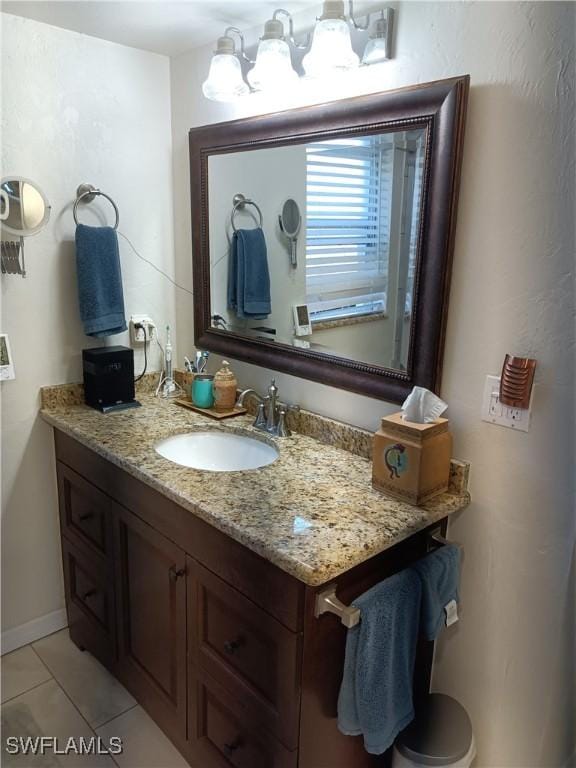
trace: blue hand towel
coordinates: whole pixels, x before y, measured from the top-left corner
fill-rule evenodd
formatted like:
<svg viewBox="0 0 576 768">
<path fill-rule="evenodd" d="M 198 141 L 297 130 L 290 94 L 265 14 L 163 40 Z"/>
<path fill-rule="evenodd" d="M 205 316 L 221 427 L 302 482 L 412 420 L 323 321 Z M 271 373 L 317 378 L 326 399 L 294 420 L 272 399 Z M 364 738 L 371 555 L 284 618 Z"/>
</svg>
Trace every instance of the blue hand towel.
<svg viewBox="0 0 576 768">
<path fill-rule="evenodd" d="M 76 227 L 76 257 L 79 301 L 81 317 L 86 335 L 98 338 L 116 334 L 126 330 L 126 326 L 121 269 L 117 236 L 115 230 L 110 227 L 92 227 L 80 224 Z"/>
<path fill-rule="evenodd" d="M 413 567 L 420 577 L 422 586 L 422 626 L 423 632 L 428 640 L 435 640 L 445 622 L 445 606 L 452 600 L 458 601 L 458 590 L 460 563 L 460 551 L 456 545 L 449 544 L 441 547 L 415 563 Z"/>
<path fill-rule="evenodd" d="M 236 312 L 239 318 L 264 319 L 271 313 L 270 282 L 266 244 L 263 232 L 261 228 L 245 230 L 238 230 L 234 232 L 231 248 L 228 281 L 228 307 Z"/>
<path fill-rule="evenodd" d="M 347 632 L 344 671 L 338 702 L 338 728 L 345 735 L 363 735 L 366 752 L 381 755 L 393 742 L 398 733 L 410 723 L 414 716 L 412 693 L 414 668 L 419 624 L 421 593 L 420 579 L 412 569 L 407 569 L 381 582 L 354 601 L 353 605 L 361 609 L 361 623 Z"/>
</svg>

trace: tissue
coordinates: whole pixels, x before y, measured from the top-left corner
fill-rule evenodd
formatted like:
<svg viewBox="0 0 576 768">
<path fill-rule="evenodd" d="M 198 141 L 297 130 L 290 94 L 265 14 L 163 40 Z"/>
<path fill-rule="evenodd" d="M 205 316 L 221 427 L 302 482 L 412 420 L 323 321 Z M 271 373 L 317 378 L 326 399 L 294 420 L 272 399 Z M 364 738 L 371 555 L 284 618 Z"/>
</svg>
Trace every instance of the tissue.
<svg viewBox="0 0 576 768">
<path fill-rule="evenodd" d="M 443 400 L 430 391 L 422 387 L 415 386 L 402 405 L 402 419 L 414 423 L 432 423 L 445 412 L 448 406 Z"/>
</svg>

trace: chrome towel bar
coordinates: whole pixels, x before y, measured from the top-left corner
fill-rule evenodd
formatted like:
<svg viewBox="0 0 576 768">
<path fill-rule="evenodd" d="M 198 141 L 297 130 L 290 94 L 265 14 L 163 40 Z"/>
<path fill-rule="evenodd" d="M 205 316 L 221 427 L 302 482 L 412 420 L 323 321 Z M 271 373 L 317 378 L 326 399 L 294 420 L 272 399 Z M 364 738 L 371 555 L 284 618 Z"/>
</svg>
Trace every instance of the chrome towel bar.
<svg viewBox="0 0 576 768">
<path fill-rule="evenodd" d="M 321 592 L 316 596 L 315 613 L 316 618 L 325 613 L 332 613 L 338 616 L 341 620 L 342 624 L 348 628 L 356 626 L 360 621 L 360 609 L 352 606 L 347 606 L 340 601 L 336 595 L 336 585 L 333 584 Z"/>
<path fill-rule="evenodd" d="M 361 613 L 360 609 L 353 606 L 346 606 L 336 595 L 337 584 L 332 584 L 316 595 L 314 616 L 318 618 L 325 613 L 331 613 L 339 617 L 342 624 L 348 628 L 356 626 L 361 621 Z M 453 545 L 460 547 L 460 545 L 448 540 L 441 535 L 441 529 L 439 528 L 429 534 L 429 542 L 440 546 Z"/>
</svg>

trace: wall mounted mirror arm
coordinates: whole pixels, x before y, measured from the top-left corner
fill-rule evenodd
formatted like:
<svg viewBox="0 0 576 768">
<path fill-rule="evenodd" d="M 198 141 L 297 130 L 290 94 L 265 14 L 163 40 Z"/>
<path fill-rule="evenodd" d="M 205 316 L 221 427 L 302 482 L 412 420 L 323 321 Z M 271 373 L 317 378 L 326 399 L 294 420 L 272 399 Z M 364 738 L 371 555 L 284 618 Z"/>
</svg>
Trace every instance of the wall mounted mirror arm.
<svg viewBox="0 0 576 768">
<path fill-rule="evenodd" d="M 1 246 L 1 268 L 2 274 L 18 274 L 26 278 L 26 271 L 24 253 L 24 238 L 39 233 L 49 221 L 51 208 L 45 195 L 34 182 L 29 179 L 18 176 L 10 176 L 2 179 L 0 183 L 0 231 L 2 235 Z"/>
</svg>

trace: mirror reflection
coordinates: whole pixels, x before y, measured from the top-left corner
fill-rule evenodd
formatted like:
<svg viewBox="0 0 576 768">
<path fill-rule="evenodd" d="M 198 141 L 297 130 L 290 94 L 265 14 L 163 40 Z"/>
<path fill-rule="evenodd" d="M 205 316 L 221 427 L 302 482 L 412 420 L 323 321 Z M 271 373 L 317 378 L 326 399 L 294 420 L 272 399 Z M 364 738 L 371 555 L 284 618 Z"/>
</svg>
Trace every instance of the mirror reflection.
<svg viewBox="0 0 576 768">
<path fill-rule="evenodd" d="M 301 348 L 400 371 L 407 370 L 424 173 L 425 129 L 344 137 L 334 139 L 209 156 L 208 165 L 211 308 L 212 326 L 221 330 Z"/>
<path fill-rule="evenodd" d="M 49 215 L 49 207 L 43 193 L 31 182 L 21 178 L 9 178 L 3 180 L 0 186 L 0 223 L 3 229 L 12 234 L 24 236 L 33 234 L 41 229 L 47 222 Z"/>
</svg>

